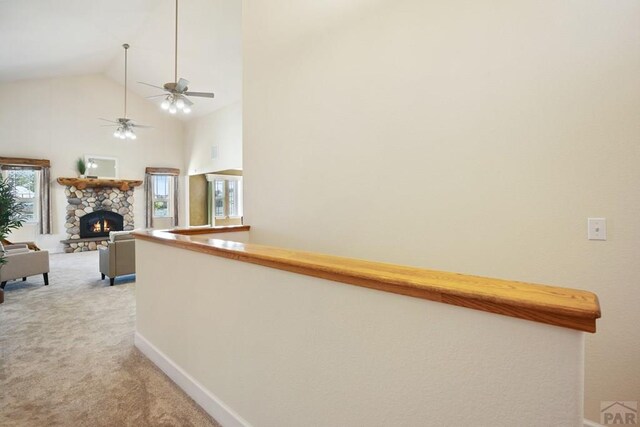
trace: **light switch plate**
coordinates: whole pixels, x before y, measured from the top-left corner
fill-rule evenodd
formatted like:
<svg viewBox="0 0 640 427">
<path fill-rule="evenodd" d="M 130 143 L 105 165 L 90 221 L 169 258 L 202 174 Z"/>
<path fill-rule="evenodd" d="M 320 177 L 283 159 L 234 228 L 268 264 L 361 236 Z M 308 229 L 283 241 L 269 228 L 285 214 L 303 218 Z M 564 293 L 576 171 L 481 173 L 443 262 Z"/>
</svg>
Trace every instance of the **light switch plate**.
<svg viewBox="0 0 640 427">
<path fill-rule="evenodd" d="M 606 218 L 588 218 L 588 240 L 606 240 Z"/>
</svg>

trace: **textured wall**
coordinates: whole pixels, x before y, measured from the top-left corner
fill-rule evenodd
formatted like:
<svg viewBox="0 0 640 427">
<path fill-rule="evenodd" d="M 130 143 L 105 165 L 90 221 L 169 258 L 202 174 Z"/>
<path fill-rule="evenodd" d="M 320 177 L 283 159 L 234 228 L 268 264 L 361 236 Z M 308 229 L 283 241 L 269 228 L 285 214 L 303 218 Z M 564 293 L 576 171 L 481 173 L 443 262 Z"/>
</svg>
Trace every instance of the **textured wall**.
<svg viewBox="0 0 640 427">
<path fill-rule="evenodd" d="M 189 184 L 189 225 L 193 226 L 204 225 L 209 223 L 207 216 L 208 215 L 207 200 L 207 182 L 204 174 L 194 175 L 188 176 Z"/>
<path fill-rule="evenodd" d="M 189 121 L 185 128 L 185 155 L 187 166 L 187 173 L 190 175 L 220 171 L 228 169 L 242 169 L 242 105 L 239 101 L 205 116 Z M 216 153 L 212 152 L 214 145 Z"/>
<path fill-rule="evenodd" d="M 640 167 L 640 2 L 633 0 L 538 1 L 496 2 L 402 0 L 300 1 L 244 1 L 244 136 L 245 218 L 255 241 L 438 269 L 587 289 L 599 294 L 603 312 L 597 334 L 587 337 L 586 370 L 587 416 L 598 420 L 600 400 L 640 400 L 640 302 Z M 587 217 L 607 217 L 608 241 L 586 240 Z"/>
<path fill-rule="evenodd" d="M 338 283 L 138 240 L 136 244 L 137 280 L 137 332 L 232 410 L 255 427 L 318 426 L 494 426 L 499 427 L 582 426 L 583 332 Z M 158 265 L 157 259 L 165 257 L 173 262 Z"/>
</svg>

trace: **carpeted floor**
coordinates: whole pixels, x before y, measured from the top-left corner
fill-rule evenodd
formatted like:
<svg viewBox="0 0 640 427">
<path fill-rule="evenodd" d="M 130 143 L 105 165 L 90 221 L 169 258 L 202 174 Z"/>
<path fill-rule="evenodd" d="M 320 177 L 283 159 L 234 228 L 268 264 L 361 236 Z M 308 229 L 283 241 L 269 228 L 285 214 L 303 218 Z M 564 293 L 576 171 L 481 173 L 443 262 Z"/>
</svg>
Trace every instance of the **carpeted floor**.
<svg viewBox="0 0 640 427">
<path fill-rule="evenodd" d="M 135 322 L 135 285 L 133 276 L 116 279 L 116 285 L 110 288 L 108 280 L 99 280 L 97 251 L 74 254 L 52 254 L 48 288 L 44 287 L 42 276 L 28 278 L 27 282 L 8 282 L 5 291 L 5 303 L 0 305 L 0 426 L 219 426 L 213 420 L 133 346 Z"/>
</svg>

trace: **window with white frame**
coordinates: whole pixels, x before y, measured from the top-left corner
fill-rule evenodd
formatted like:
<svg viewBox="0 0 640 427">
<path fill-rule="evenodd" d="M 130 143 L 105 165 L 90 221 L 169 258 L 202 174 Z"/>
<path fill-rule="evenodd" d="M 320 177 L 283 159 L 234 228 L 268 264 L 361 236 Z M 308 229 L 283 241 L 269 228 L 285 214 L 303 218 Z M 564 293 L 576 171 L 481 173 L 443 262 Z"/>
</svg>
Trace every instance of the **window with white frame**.
<svg viewBox="0 0 640 427">
<path fill-rule="evenodd" d="M 225 211 L 226 189 L 225 180 L 215 180 L 213 185 L 214 189 L 214 197 L 215 209 L 214 216 L 220 218 L 225 216 Z"/>
<path fill-rule="evenodd" d="M 2 177 L 12 183 L 14 188 L 14 193 L 16 200 L 24 205 L 23 211 L 26 222 L 37 222 L 39 209 L 39 171 L 26 168 L 22 169 L 17 167 L 2 171 Z"/>
<path fill-rule="evenodd" d="M 165 175 L 155 175 L 152 177 L 153 181 L 153 217 L 171 217 L 173 212 L 172 207 L 172 196 L 173 186 L 172 182 L 173 176 Z"/>
<path fill-rule="evenodd" d="M 206 178 L 213 183 L 212 188 L 214 205 L 213 214 L 214 218 L 237 218 L 242 217 L 242 176 L 215 175 L 209 174 Z"/>
</svg>

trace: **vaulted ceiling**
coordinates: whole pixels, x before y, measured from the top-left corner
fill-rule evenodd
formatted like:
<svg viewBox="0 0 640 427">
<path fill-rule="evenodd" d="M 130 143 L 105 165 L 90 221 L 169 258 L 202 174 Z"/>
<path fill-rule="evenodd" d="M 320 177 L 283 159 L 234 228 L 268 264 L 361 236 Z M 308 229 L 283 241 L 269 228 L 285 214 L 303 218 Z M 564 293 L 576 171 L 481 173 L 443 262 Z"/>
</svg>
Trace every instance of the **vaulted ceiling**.
<svg viewBox="0 0 640 427">
<path fill-rule="evenodd" d="M 129 43 L 129 89 L 143 96 L 159 94 L 159 90 L 136 83 L 142 81 L 160 86 L 173 80 L 175 0 L 0 0 L 0 82 L 95 73 L 103 73 L 119 83 L 124 83 L 123 43 Z M 237 101 L 241 98 L 242 79 L 241 32 L 241 0 L 182 0 L 179 5 L 178 64 L 178 76 L 190 81 L 189 89 L 195 91 L 213 91 L 215 99 L 193 98 L 195 105 L 191 116 L 200 116 Z M 153 98 L 150 102 L 159 103 L 162 98 Z"/>
</svg>

